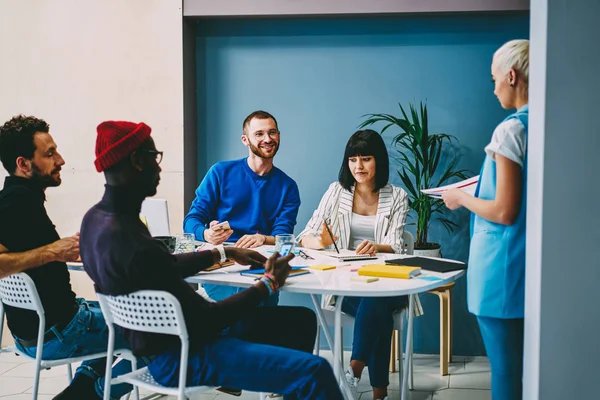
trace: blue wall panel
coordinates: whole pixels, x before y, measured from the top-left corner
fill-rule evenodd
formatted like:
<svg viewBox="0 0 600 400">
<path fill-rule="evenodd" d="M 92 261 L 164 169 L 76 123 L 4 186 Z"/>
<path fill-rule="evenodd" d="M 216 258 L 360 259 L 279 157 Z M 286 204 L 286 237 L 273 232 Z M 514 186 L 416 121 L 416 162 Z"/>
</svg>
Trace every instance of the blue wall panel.
<svg viewBox="0 0 600 400">
<path fill-rule="evenodd" d="M 489 15 L 411 16 L 360 19 L 260 19 L 199 21 L 197 27 L 197 55 L 199 122 L 199 177 L 216 161 L 247 156 L 247 150 L 240 141 L 242 120 L 255 109 L 266 109 L 278 119 L 281 132 L 281 146 L 274 163 L 295 179 L 299 186 L 302 200 L 296 232 L 302 230 L 329 184 L 337 178 L 345 144 L 367 112 L 398 113 L 398 101 L 405 105 L 410 101 L 428 101 L 431 132 L 446 132 L 459 138 L 460 166 L 477 174 L 484 155 L 483 149 L 490 138 L 494 127 L 506 114 L 495 98 L 490 77 L 490 62 L 494 51 L 506 40 L 529 37 L 528 15 Z M 465 355 L 485 354 L 475 320 L 466 310 L 465 279 L 461 279 L 454 292 L 454 354 Z M 422 295 L 426 314 L 416 320 L 415 352 L 436 354 L 439 350 L 439 309 L 437 296 Z M 431 240 L 442 244 L 443 256 L 466 261 L 468 254 L 468 213 L 459 211 L 451 216 L 462 226 L 451 235 L 434 223 L 430 236 Z M 283 303 L 308 304 L 308 299 L 297 296 L 284 296 Z M 391 183 L 400 183 L 392 167 Z M 387 131 L 384 137 L 388 143 L 395 132 Z"/>
</svg>

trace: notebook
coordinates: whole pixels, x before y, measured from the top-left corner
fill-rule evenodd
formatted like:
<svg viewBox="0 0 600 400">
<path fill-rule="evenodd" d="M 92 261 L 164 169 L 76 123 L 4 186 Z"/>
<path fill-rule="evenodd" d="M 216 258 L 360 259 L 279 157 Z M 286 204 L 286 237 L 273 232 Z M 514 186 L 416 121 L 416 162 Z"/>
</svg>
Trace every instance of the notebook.
<svg viewBox="0 0 600 400">
<path fill-rule="evenodd" d="M 363 254 L 364 255 L 348 254 L 341 254 L 330 252 L 328 252 L 324 254 L 326 255 L 337 259 L 340 261 L 345 261 L 343 262 L 350 261 L 372 260 L 379 258 L 375 255 Z"/>
<path fill-rule="evenodd" d="M 257 278 L 260 278 L 265 273 L 265 269 L 257 269 L 255 270 L 247 270 L 240 272 L 240 275 L 245 276 Z M 294 266 L 296 267 L 291 267 L 291 270 L 289 274 L 289 277 L 293 277 L 309 273 L 306 266 Z"/>
<path fill-rule="evenodd" d="M 386 264 L 410 266 L 418 266 L 425 270 L 428 270 L 442 273 L 466 269 L 467 268 L 467 264 L 460 262 L 456 262 L 447 260 L 422 257 L 409 257 L 405 258 L 386 260 Z"/>
<path fill-rule="evenodd" d="M 358 275 L 367 276 L 383 277 L 394 278 L 409 279 L 420 274 L 421 272 L 421 268 L 417 267 L 394 265 L 378 264 L 368 264 L 358 269 Z"/>
</svg>

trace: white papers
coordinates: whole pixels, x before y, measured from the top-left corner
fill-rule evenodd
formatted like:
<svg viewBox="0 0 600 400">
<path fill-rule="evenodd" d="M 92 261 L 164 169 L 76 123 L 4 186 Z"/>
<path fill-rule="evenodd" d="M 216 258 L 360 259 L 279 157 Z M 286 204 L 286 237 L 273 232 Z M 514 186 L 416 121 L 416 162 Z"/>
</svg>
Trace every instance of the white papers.
<svg viewBox="0 0 600 400">
<path fill-rule="evenodd" d="M 460 189 L 465 192 L 469 194 L 474 195 L 477 184 L 479 179 L 479 175 L 478 175 L 462 181 L 449 185 L 442 186 L 437 188 L 425 189 L 421 190 L 421 192 L 431 197 L 436 198 L 441 198 L 442 193 L 448 190 L 456 188 Z"/>
</svg>

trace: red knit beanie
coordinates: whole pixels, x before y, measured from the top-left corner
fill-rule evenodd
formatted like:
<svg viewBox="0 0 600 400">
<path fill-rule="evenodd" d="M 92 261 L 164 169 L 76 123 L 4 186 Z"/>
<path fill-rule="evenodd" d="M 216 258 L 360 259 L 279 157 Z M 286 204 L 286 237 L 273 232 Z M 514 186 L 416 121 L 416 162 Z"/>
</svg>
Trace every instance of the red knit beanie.
<svg viewBox="0 0 600 400">
<path fill-rule="evenodd" d="M 98 125 L 97 130 L 97 136 L 95 152 L 96 156 L 95 165 L 98 172 L 101 172 L 113 166 L 126 157 L 148 139 L 151 133 L 151 128 L 143 122 L 137 124 L 132 122 L 122 121 L 105 121 Z"/>
</svg>

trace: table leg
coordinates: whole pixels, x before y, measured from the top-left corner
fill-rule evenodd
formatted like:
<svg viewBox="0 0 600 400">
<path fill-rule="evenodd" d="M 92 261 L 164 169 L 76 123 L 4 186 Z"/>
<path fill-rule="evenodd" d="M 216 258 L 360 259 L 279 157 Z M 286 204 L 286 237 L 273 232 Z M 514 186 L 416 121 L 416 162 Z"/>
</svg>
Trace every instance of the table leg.
<svg viewBox="0 0 600 400">
<path fill-rule="evenodd" d="M 352 393 L 344 375 L 340 377 L 339 371 L 341 370 L 341 356 L 339 352 L 341 348 L 340 338 L 341 338 L 341 312 L 340 313 L 339 318 L 334 319 L 336 324 L 334 328 L 336 339 L 337 341 L 332 340 L 327 321 L 323 314 L 317 295 L 311 294 L 311 298 L 315 307 L 318 319 L 322 327 L 328 344 L 333 354 L 333 362 L 335 376 L 339 383 L 345 398 L 349 400 L 354 400 Z M 341 310 L 341 300 L 339 303 L 340 312 Z M 337 370 L 337 375 L 335 372 Z"/>
<path fill-rule="evenodd" d="M 334 324 L 335 328 L 334 335 L 334 349 L 333 354 L 336 361 L 334 364 L 334 374 L 336 378 L 341 379 L 341 370 L 343 370 L 343 366 L 341 364 L 342 360 L 342 356 L 343 346 L 341 342 L 342 338 L 341 315 L 341 309 L 342 303 L 344 296 L 339 296 L 336 298 L 335 309 L 335 320 Z"/>
<path fill-rule="evenodd" d="M 403 375 L 401 391 L 401 400 L 407 400 L 407 384 L 410 365 L 409 366 L 410 358 L 410 350 L 412 346 L 413 334 L 414 305 L 414 296 L 410 294 L 409 298 L 408 321 L 408 327 L 405 348 L 407 353 L 404 360 Z"/>
</svg>

